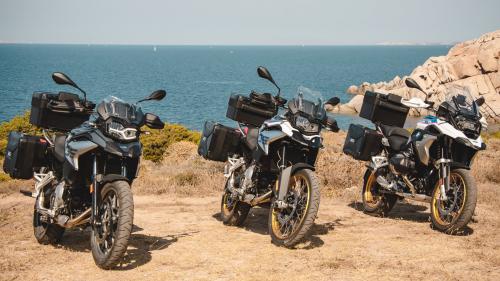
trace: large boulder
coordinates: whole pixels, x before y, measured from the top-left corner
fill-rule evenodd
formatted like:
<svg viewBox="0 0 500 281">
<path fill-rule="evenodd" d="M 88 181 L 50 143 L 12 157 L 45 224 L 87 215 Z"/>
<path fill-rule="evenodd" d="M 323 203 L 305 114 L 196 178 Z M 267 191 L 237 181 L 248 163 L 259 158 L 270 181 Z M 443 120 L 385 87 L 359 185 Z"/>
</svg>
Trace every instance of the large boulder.
<svg viewBox="0 0 500 281">
<path fill-rule="evenodd" d="M 492 32 L 485 34 L 478 38 L 460 43 L 452 47 L 446 56 L 430 57 L 422 65 L 415 68 L 409 76 L 417 81 L 425 91 L 435 93 L 431 99 L 437 103 L 443 101 L 449 85 L 460 85 L 467 86 L 475 97 L 484 96 L 488 106 L 496 112 L 492 113 L 489 109 L 482 109 L 485 116 L 491 118 L 493 122 L 497 121 L 493 116 L 500 113 L 500 30 Z M 354 85 L 347 89 L 347 93 L 356 94 L 349 103 L 338 106 L 339 110 L 346 113 L 351 112 L 359 112 L 362 101 L 362 96 L 367 91 L 396 94 L 406 98 L 417 97 L 424 98 L 423 94 L 417 90 L 407 88 L 404 81 L 408 76 L 396 77 L 390 81 L 372 83 L 364 82 L 358 88 Z M 416 116 L 421 115 L 421 111 L 413 110 L 409 113 Z"/>
<path fill-rule="evenodd" d="M 347 89 L 347 93 L 352 94 L 357 94 L 358 92 L 358 87 L 356 85 L 352 85 Z"/>
<path fill-rule="evenodd" d="M 499 64 L 500 50 L 500 40 L 494 40 L 485 43 L 481 45 L 477 58 L 480 66 L 483 72 L 483 73 L 487 73 L 494 72 L 498 71 Z"/>
</svg>

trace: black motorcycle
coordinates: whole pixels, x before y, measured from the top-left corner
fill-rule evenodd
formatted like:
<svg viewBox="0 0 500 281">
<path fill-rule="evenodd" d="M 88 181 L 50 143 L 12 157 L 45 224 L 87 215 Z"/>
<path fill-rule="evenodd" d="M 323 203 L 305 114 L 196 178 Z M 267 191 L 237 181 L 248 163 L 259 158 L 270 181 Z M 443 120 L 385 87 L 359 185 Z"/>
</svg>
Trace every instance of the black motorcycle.
<svg viewBox="0 0 500 281">
<path fill-rule="evenodd" d="M 322 146 L 321 129 L 325 128 L 334 131 L 338 131 L 336 121 L 327 115 L 320 95 L 304 87 L 299 88 L 298 95 L 289 102 L 280 96 L 280 90 L 267 69 L 260 66 L 257 71 L 260 77 L 268 80 L 277 87 L 278 93 L 275 97 L 268 93 L 252 92 L 249 96 L 234 94 L 230 97 L 226 116 L 238 122 L 238 128 L 227 127 L 213 122 L 206 122 L 198 153 L 207 159 L 218 161 L 227 162 L 224 173 L 226 180 L 221 203 L 221 214 L 223 222 L 228 225 L 240 226 L 245 220 L 252 206 L 270 206 L 268 227 L 274 244 L 292 247 L 301 241 L 313 224 L 319 207 L 320 197 L 320 184 L 314 172 L 318 151 Z M 329 101 L 334 105 L 339 102 L 338 98 L 334 98 Z M 282 112 L 278 114 L 280 107 Z"/>
<path fill-rule="evenodd" d="M 117 265 L 126 251 L 133 224 L 134 207 L 131 185 L 137 175 L 142 148 L 140 143 L 141 127 L 145 125 L 154 129 L 161 129 L 165 126 L 158 116 L 150 113 L 143 113 L 137 103 L 149 100 L 162 100 L 167 94 L 164 90 L 155 91 L 148 97 L 139 101 L 135 104 L 129 104 L 115 97 L 107 98 L 97 106 L 86 99 L 86 93 L 82 90 L 65 74 L 56 72 L 51 76 L 57 84 L 73 86 L 84 94 L 84 100 L 75 94 L 62 92 L 56 94 L 48 93 L 33 93 L 30 122 L 43 129 L 44 137 L 30 136 L 15 132 L 10 132 L 4 167 L 5 172 L 14 178 L 29 179 L 35 177 L 35 191 L 30 195 L 36 199 L 33 219 L 34 235 L 40 244 L 55 244 L 62 238 L 65 229 L 91 226 L 91 249 L 96 264 L 103 269 L 109 269 Z"/>
</svg>

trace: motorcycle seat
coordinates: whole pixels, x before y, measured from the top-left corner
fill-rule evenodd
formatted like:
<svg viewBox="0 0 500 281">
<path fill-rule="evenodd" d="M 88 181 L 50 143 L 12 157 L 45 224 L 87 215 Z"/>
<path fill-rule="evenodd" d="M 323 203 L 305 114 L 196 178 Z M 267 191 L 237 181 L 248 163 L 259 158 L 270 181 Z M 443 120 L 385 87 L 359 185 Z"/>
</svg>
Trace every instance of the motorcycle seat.
<svg viewBox="0 0 500 281">
<path fill-rule="evenodd" d="M 66 135 L 59 135 L 55 137 L 54 144 L 54 155 L 56 159 L 60 162 L 64 162 L 65 156 L 64 158 L 65 152 L 65 147 Z"/>
<path fill-rule="evenodd" d="M 406 143 L 408 140 L 410 136 L 410 132 L 403 128 L 395 126 L 391 126 L 380 124 L 380 127 L 384 136 L 388 139 L 390 147 L 394 150 L 396 151 L 400 151 Z"/>
<path fill-rule="evenodd" d="M 247 130 L 245 138 L 244 137 L 245 143 L 250 150 L 255 150 L 257 146 L 257 142 L 258 138 L 259 128 L 251 126 L 249 126 Z"/>
</svg>

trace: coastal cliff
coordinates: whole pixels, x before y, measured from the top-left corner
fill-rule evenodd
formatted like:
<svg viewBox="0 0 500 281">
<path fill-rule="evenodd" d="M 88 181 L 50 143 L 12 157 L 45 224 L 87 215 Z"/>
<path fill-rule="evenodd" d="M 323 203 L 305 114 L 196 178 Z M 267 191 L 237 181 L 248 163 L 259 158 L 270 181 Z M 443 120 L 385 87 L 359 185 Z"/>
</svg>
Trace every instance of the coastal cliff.
<svg viewBox="0 0 500 281">
<path fill-rule="evenodd" d="M 348 103 L 328 108 L 333 112 L 355 114 L 359 112 L 363 101 L 363 96 L 366 91 L 373 91 L 381 93 L 390 93 L 399 95 L 405 98 L 417 97 L 424 98 L 424 96 L 420 91 L 406 87 L 404 80 L 408 77 L 414 78 L 427 93 L 434 93 L 430 99 L 438 104 L 443 100 L 448 87 L 454 85 L 467 86 L 475 98 L 482 96 L 486 99 L 486 105 L 481 108 L 483 115 L 493 122 L 500 122 L 500 29 L 483 35 L 478 38 L 460 43 L 451 48 L 446 56 L 431 57 L 421 65 L 417 67 L 407 76 L 396 76 L 391 81 L 374 83 L 365 82 L 358 86 L 352 85 L 347 89 L 347 93 L 355 95 Z M 427 114 L 426 110 L 418 110 L 413 109 L 409 112 L 413 117 Z"/>
</svg>

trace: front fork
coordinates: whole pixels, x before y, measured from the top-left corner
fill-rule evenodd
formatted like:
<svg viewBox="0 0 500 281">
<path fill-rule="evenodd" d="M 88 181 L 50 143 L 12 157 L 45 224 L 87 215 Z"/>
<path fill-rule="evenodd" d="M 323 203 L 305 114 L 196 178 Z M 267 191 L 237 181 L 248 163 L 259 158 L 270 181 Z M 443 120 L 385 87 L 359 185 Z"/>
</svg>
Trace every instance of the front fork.
<svg viewBox="0 0 500 281">
<path fill-rule="evenodd" d="M 102 199 L 101 194 L 100 188 L 101 189 L 100 183 L 102 179 L 102 175 L 98 175 L 98 171 L 97 156 L 98 155 L 94 154 L 93 159 L 91 180 L 92 180 L 90 191 L 92 196 L 92 201 L 91 224 L 96 225 L 101 223 L 97 219 L 99 216 L 99 210 L 98 206 L 100 205 Z M 127 170 L 126 165 L 122 160 L 121 174 L 123 177 L 127 177 Z"/>
<path fill-rule="evenodd" d="M 449 179 L 451 168 L 451 159 L 449 159 L 448 154 L 446 149 L 442 148 L 441 155 L 442 157 L 436 161 L 436 166 L 438 166 L 439 170 L 439 176 L 440 196 L 440 200 L 445 201 L 448 199 L 446 193 L 450 188 L 450 177 Z"/>
<path fill-rule="evenodd" d="M 96 222 L 96 218 L 98 218 L 98 206 L 101 198 L 100 197 L 100 188 L 97 177 L 97 157 L 95 154 L 93 158 L 92 173 L 92 183 L 91 187 L 92 199 L 92 212 L 91 221 L 92 225 L 96 225 L 97 221 Z"/>
<path fill-rule="evenodd" d="M 288 192 L 288 188 L 290 176 L 291 174 L 292 166 L 285 168 L 286 166 L 285 154 L 286 150 L 286 146 L 283 146 L 282 156 L 282 160 L 280 164 L 279 171 L 280 169 L 278 180 L 278 189 L 277 194 L 274 195 L 277 196 L 277 200 L 275 202 L 275 207 L 282 209 L 288 207 L 288 203 L 286 203 L 284 199 Z"/>
</svg>

